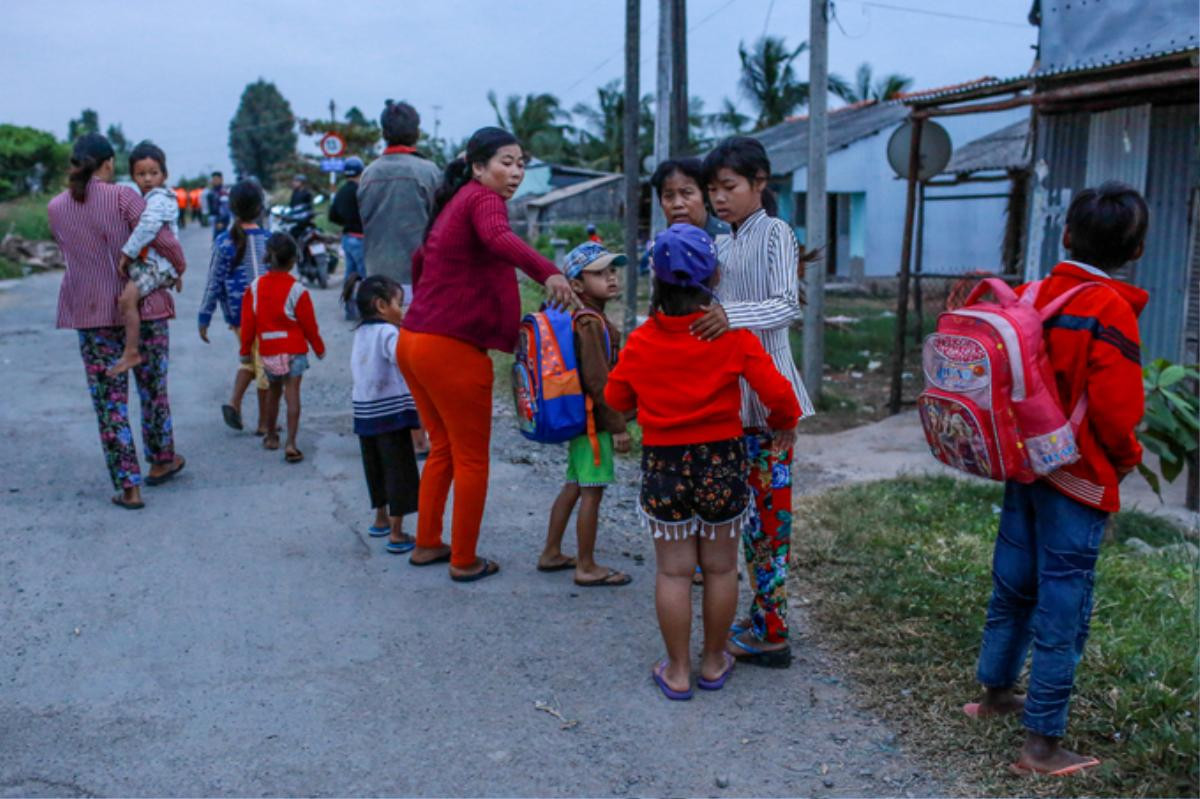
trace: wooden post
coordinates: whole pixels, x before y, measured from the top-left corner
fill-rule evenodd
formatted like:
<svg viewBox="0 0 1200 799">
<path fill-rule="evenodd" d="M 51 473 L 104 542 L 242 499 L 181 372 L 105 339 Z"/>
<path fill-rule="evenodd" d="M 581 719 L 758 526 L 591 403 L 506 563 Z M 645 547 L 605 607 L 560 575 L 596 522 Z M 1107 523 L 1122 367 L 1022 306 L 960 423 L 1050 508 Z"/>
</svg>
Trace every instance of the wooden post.
<svg viewBox="0 0 1200 799">
<path fill-rule="evenodd" d="M 625 195 L 624 224 L 625 250 L 630 268 L 625 269 L 626 291 L 626 307 L 623 327 L 627 337 L 637 324 L 638 228 L 640 198 L 638 138 L 640 97 L 639 78 L 640 34 L 640 0 L 626 0 L 625 73 L 624 89 L 623 148 Z"/>
<path fill-rule="evenodd" d="M 810 0 L 810 69 L 809 128 L 806 200 L 806 233 L 805 250 L 813 253 L 827 248 L 827 223 L 828 215 L 826 186 L 828 65 L 827 60 L 828 25 L 827 0 Z M 814 403 L 818 401 L 823 390 L 824 344 L 824 294 L 826 263 L 822 262 L 807 270 L 807 304 L 804 310 L 802 368 L 805 385 Z"/>
<path fill-rule="evenodd" d="M 925 181 L 921 181 L 918 188 L 918 197 L 914 262 L 913 304 L 915 317 L 914 336 L 917 341 L 922 340 L 924 319 L 922 275 L 923 265 L 923 253 L 925 218 L 925 195 L 926 185 Z"/>
<path fill-rule="evenodd" d="M 686 0 L 668 0 L 671 8 L 670 23 L 670 108 L 669 149 L 672 155 L 681 155 L 688 151 L 689 115 L 689 105 L 687 71 L 686 8 Z"/>
<path fill-rule="evenodd" d="M 672 73 L 672 32 L 674 0 L 658 0 L 659 14 L 656 93 L 655 100 L 654 155 L 655 167 L 670 158 L 673 153 L 671 137 L 672 101 L 671 87 Z M 659 202 L 651 202 L 651 237 L 666 228 L 666 219 Z"/>
<path fill-rule="evenodd" d="M 889 405 L 890 414 L 899 413 L 902 403 L 903 377 L 905 356 L 908 295 L 918 177 L 920 166 L 920 139 L 924 120 L 920 117 L 910 117 L 912 124 L 906 194 L 906 208 L 898 289 L 897 312 L 893 353 L 893 366 Z"/>
</svg>

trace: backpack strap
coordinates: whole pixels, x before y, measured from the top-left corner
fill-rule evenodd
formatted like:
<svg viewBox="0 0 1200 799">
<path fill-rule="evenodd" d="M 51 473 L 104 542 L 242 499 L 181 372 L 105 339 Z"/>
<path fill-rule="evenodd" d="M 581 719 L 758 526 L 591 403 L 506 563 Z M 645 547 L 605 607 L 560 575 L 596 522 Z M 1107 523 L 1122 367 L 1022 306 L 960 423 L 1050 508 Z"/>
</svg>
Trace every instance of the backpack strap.
<svg viewBox="0 0 1200 799">
<path fill-rule="evenodd" d="M 995 277 L 982 279 L 969 294 L 963 303 L 964 307 L 974 304 L 990 290 L 992 294 L 1001 306 L 1008 306 L 1018 302 L 1018 298 L 1015 292 L 1005 281 Z"/>
<path fill-rule="evenodd" d="M 1111 289 L 1100 282 L 1088 281 L 1072 288 L 1056 297 L 1038 312 L 1044 322 L 1056 315 L 1074 298 L 1089 289 L 1096 288 Z M 1088 405 L 1086 386 L 1084 391 L 1077 402 L 1070 415 L 1069 420 L 1073 431 L 1077 434 L 1081 428 L 1087 413 Z M 1020 297 L 1023 303 L 1033 306 L 1041 289 L 1044 285 L 1045 280 L 1040 280 L 1030 284 L 1025 293 Z"/>
</svg>

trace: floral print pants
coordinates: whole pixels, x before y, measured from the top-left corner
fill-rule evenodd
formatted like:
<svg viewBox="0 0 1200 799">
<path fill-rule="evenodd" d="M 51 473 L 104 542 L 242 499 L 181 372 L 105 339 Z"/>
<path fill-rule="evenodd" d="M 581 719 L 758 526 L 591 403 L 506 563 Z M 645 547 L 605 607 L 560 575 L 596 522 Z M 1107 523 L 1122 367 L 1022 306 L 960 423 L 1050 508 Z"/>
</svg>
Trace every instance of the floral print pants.
<svg viewBox="0 0 1200 799">
<path fill-rule="evenodd" d="M 102 448 L 114 487 L 119 490 L 141 485 L 139 463 L 129 423 L 127 373 L 110 378 L 105 371 L 118 361 L 124 348 L 124 329 L 119 326 L 78 330 L 80 349 L 89 389 L 98 421 Z M 132 370 L 141 400 L 142 436 L 148 460 L 152 463 L 172 463 L 175 457 L 171 415 L 167 390 L 169 340 L 167 320 L 142 321 L 140 353 L 144 361 Z"/>
<path fill-rule="evenodd" d="M 749 486 L 753 493 L 756 513 L 743 527 L 742 537 L 744 552 L 754 594 L 749 614 L 755 636 L 760 640 L 772 643 L 786 642 L 788 638 L 787 613 L 787 580 L 792 524 L 792 453 L 790 449 L 780 457 L 772 449 L 772 436 L 768 433 L 748 433 L 745 440 L 750 469 Z"/>
</svg>

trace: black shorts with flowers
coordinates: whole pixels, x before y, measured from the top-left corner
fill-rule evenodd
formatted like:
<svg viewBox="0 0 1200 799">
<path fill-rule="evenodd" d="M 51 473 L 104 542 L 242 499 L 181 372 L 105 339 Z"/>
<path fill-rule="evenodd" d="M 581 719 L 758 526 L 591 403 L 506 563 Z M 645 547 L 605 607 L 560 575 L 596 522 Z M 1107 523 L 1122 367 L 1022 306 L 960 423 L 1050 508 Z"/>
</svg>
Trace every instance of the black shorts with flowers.
<svg viewBox="0 0 1200 799">
<path fill-rule="evenodd" d="M 743 437 L 738 437 L 720 441 L 689 445 L 644 447 L 642 459 L 642 486 L 640 496 L 641 509 L 649 520 L 669 524 L 697 520 L 711 524 L 719 524 L 738 518 L 749 506 L 748 464 Z"/>
</svg>

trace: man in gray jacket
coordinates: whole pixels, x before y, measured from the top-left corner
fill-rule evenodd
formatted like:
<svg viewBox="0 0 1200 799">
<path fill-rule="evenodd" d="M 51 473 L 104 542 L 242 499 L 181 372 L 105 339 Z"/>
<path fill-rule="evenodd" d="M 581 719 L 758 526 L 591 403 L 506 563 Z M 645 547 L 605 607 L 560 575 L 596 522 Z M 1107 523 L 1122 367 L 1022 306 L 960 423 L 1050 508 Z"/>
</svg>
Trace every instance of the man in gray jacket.
<svg viewBox="0 0 1200 799">
<path fill-rule="evenodd" d="M 384 274 L 405 286 L 406 300 L 411 301 L 411 255 L 421 244 L 436 190 L 441 180 L 441 173 L 435 164 L 416 153 L 415 145 L 419 137 L 420 118 L 416 110 L 405 102 L 394 103 L 389 99 L 381 115 L 382 134 L 387 146 L 382 155 L 365 169 L 358 186 L 357 196 L 363 228 L 366 271 L 368 275 Z"/>
</svg>

